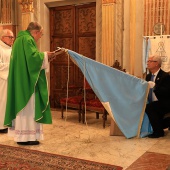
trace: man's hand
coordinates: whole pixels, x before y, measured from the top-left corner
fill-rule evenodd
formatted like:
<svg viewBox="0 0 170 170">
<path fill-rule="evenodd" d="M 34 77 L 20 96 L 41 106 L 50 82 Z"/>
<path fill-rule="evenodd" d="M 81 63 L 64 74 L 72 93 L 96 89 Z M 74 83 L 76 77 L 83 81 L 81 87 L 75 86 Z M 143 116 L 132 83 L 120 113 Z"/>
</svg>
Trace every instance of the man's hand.
<svg viewBox="0 0 170 170">
<path fill-rule="evenodd" d="M 65 52 L 65 49 L 63 48 L 58 47 L 57 50 L 56 50 L 52 52 L 47 52 L 48 58 L 49 63 L 50 62 L 54 60 L 56 56 L 61 54 Z"/>
<path fill-rule="evenodd" d="M 65 53 L 65 48 L 64 48 L 56 47 L 58 48 L 54 51 L 55 53 L 55 55 L 59 55 L 63 53 L 64 51 Z"/>
<path fill-rule="evenodd" d="M 149 87 L 152 88 L 155 86 L 155 82 L 151 81 L 148 81 Z"/>
</svg>

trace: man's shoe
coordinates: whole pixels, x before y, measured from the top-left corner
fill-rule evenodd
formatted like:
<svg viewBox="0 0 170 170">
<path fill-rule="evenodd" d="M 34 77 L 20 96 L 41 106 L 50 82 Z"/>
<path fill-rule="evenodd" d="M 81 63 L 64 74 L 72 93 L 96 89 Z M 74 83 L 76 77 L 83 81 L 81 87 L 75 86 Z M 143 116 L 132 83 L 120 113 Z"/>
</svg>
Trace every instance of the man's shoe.
<svg viewBox="0 0 170 170">
<path fill-rule="evenodd" d="M 39 145 L 40 142 L 38 141 L 30 141 L 29 140 L 28 145 Z"/>
<path fill-rule="evenodd" d="M 28 145 L 28 142 L 17 142 L 18 145 Z"/>
<path fill-rule="evenodd" d="M 0 129 L 0 133 L 8 133 L 8 128 L 4 129 Z"/>
<path fill-rule="evenodd" d="M 38 145 L 39 143 L 39 141 L 29 141 L 25 142 L 17 142 L 18 145 Z"/>
<path fill-rule="evenodd" d="M 159 133 L 154 133 L 149 135 L 148 134 L 148 138 L 157 138 L 165 136 L 164 135 L 164 133 L 158 134 Z"/>
</svg>

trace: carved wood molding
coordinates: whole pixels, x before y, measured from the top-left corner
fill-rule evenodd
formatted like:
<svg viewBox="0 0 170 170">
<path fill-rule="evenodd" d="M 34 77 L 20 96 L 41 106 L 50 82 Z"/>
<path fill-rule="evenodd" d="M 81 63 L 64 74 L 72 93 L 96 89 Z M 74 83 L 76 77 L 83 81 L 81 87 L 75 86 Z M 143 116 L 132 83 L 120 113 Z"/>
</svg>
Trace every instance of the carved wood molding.
<svg viewBox="0 0 170 170">
<path fill-rule="evenodd" d="M 0 3 L 0 23 L 3 24 L 12 24 L 13 19 L 12 16 L 13 14 L 14 16 L 12 9 L 13 3 L 14 5 L 13 1 L 5 0 L 1 0 Z"/>
<path fill-rule="evenodd" d="M 105 4 L 116 3 L 116 0 L 102 0 L 102 4 Z"/>
<path fill-rule="evenodd" d="M 18 0 L 18 2 L 21 6 L 22 10 L 23 13 L 28 12 L 34 12 L 33 4 L 33 0 Z"/>
</svg>

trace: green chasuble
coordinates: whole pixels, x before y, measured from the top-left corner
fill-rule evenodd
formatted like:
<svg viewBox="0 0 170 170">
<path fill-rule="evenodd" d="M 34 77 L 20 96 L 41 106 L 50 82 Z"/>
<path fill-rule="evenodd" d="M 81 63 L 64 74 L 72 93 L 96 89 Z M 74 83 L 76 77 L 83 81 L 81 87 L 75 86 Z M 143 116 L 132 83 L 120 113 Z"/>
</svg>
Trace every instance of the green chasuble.
<svg viewBox="0 0 170 170">
<path fill-rule="evenodd" d="M 8 81 L 7 98 L 6 111 L 4 125 L 11 127 L 12 125 L 12 120 L 14 120 L 19 112 L 25 108 L 29 101 L 32 95 L 35 94 L 35 121 L 39 123 L 50 124 L 52 123 L 51 111 L 50 110 L 48 91 L 46 76 L 45 70 L 43 69 L 41 70 L 44 58 L 44 53 L 38 51 L 36 44 L 34 39 L 28 31 L 20 31 L 16 39 L 12 48 L 12 52 L 10 62 Z"/>
</svg>

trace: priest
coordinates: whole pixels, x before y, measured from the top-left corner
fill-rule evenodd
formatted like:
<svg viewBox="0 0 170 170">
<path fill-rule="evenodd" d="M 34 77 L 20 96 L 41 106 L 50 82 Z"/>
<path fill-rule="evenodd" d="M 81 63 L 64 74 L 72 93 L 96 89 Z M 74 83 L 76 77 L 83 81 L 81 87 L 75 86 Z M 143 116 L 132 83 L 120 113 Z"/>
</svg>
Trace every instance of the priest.
<svg viewBox="0 0 170 170">
<path fill-rule="evenodd" d="M 21 145 L 37 145 L 40 143 L 39 140 L 43 140 L 43 124 L 52 124 L 52 120 L 49 101 L 48 89 L 46 76 L 46 72 L 48 69 L 49 61 L 51 61 L 54 55 L 57 56 L 55 52 L 40 52 L 37 47 L 37 42 L 43 35 L 43 27 L 39 23 L 35 22 L 31 22 L 25 31 L 20 31 L 17 36 L 12 49 L 12 53 L 10 61 L 9 77 L 8 81 L 7 98 L 6 113 L 5 118 L 4 125 L 9 127 L 9 135 L 14 137 L 14 141 Z M 61 55 L 62 50 L 56 52 Z"/>
<path fill-rule="evenodd" d="M 0 95 L 1 93 L 0 98 L 0 133 L 6 133 L 8 132 L 8 128 L 4 126 L 5 109 L 6 107 L 7 89 L 7 81 L 8 77 L 9 65 L 10 58 L 12 47 L 14 40 L 14 35 L 12 31 L 8 29 L 1 29 L 0 34 Z"/>
</svg>

